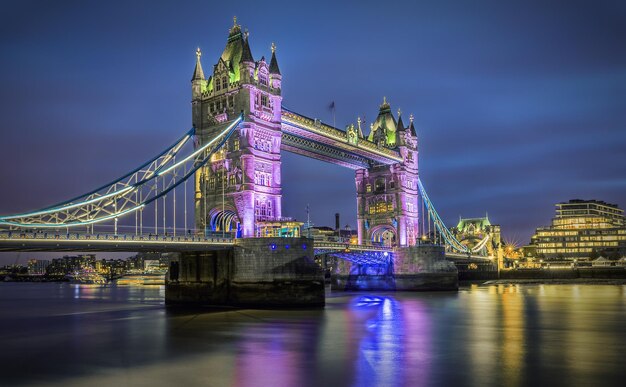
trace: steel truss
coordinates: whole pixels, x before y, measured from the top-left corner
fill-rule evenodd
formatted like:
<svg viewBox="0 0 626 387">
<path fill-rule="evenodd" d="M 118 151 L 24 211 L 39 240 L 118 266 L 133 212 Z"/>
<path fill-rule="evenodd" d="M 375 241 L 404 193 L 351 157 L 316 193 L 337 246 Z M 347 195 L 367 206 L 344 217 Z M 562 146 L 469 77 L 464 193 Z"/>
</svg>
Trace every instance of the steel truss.
<svg viewBox="0 0 626 387">
<path fill-rule="evenodd" d="M 195 129 L 191 129 L 167 149 L 135 170 L 114 181 L 95 190 L 56 205 L 28 213 L 0 216 L 0 224 L 12 228 L 65 228 L 90 225 L 113 220 L 117 223 L 118 218 L 141 210 L 147 205 L 165 196 L 179 185 L 194 175 L 197 170 L 207 163 L 212 155 L 223 146 L 243 119 L 243 114 L 233 120 L 222 124 L 217 129 L 218 133 L 203 146 L 194 148 Z"/>
</svg>

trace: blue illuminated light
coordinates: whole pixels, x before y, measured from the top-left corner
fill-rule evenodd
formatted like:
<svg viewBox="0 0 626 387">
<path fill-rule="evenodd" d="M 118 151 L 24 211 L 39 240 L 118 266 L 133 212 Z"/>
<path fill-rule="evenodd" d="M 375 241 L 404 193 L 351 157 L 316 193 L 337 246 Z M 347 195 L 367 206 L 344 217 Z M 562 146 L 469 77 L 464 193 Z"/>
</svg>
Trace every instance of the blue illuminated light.
<svg viewBox="0 0 626 387">
<path fill-rule="evenodd" d="M 270 246 L 271 250 L 276 250 L 277 247 L 276 244 L 271 244 Z"/>
<path fill-rule="evenodd" d="M 307 246 L 306 244 L 303 244 L 302 247 L 303 250 L 306 250 Z"/>
<path fill-rule="evenodd" d="M 387 252 L 385 252 L 383 253 L 384 257 L 386 257 L 390 254 Z"/>
<path fill-rule="evenodd" d="M 285 244 L 285 249 L 289 249 L 290 247 L 290 246 L 288 243 L 286 246 Z"/>
</svg>

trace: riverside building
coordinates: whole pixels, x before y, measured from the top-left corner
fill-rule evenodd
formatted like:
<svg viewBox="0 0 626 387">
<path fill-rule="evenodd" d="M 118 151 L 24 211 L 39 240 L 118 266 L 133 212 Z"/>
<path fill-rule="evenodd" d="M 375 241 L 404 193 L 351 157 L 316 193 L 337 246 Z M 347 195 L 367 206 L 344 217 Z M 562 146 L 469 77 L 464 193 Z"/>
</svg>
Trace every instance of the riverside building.
<svg viewBox="0 0 626 387">
<path fill-rule="evenodd" d="M 555 260 L 594 259 L 601 255 L 606 257 L 618 259 L 626 254 L 626 232 L 624 211 L 616 205 L 597 200 L 583 200 L 575 199 L 568 202 L 556 204 L 556 214 L 550 226 L 537 228 L 535 235 L 531 238 L 531 243 L 536 249 L 537 257 L 549 260 Z"/>
</svg>

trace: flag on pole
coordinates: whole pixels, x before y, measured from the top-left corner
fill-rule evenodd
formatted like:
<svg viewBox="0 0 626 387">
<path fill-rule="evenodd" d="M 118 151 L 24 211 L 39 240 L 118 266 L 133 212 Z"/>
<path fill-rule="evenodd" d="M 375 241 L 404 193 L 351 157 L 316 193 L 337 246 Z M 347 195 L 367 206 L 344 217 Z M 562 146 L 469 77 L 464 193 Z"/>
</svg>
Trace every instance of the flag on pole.
<svg viewBox="0 0 626 387">
<path fill-rule="evenodd" d="M 336 127 L 335 120 L 335 109 L 336 111 L 335 101 L 333 100 L 330 104 L 328 108 L 332 112 L 333 118 L 333 127 Z"/>
</svg>

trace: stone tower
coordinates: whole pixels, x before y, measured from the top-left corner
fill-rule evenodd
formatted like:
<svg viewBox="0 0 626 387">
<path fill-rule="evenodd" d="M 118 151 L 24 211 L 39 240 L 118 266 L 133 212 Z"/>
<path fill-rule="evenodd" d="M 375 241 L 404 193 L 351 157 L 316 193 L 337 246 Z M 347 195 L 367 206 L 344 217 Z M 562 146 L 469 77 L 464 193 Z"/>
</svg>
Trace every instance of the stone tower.
<svg viewBox="0 0 626 387">
<path fill-rule="evenodd" d="M 214 155 L 208 163 L 195 173 L 195 212 L 196 228 L 209 233 L 234 233 L 240 237 L 255 237 L 255 222 L 281 218 L 281 102 L 281 76 L 276 57 L 276 48 L 272 43 L 272 56 L 269 65 L 263 56 L 259 61 L 254 60 L 248 41 L 248 33 L 242 31 L 235 18 L 229 33 L 226 46 L 213 68 L 210 76 L 206 79 L 201 64 L 201 53 L 198 48 L 196 65 L 192 80 L 192 119 L 199 145 L 205 144 L 241 114 L 245 117 L 221 151 Z"/>
<path fill-rule="evenodd" d="M 411 115 L 409 127 L 404 126 L 399 110 L 397 122 L 394 117 L 388 102 L 384 99 L 375 122 L 371 124 L 371 129 L 367 139 L 381 147 L 397 150 L 402 157 L 403 161 L 392 165 L 379 165 L 356 171 L 357 207 L 357 215 L 359 244 L 368 244 L 372 243 L 390 246 L 414 246 L 419 235 L 418 188 L 417 180 L 418 176 L 418 155 L 417 138 Z"/>
</svg>

